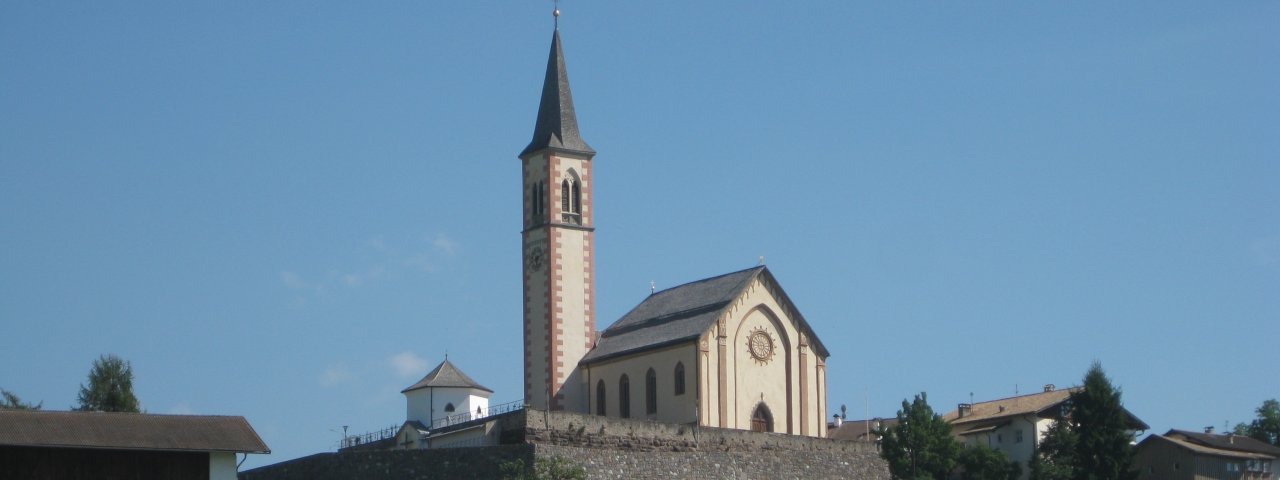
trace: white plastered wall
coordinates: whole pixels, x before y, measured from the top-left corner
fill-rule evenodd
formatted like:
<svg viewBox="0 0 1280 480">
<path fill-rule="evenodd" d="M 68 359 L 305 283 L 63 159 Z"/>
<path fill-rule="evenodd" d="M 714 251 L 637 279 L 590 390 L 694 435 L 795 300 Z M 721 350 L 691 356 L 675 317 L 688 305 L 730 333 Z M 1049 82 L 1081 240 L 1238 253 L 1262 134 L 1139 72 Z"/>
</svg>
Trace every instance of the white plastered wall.
<svg viewBox="0 0 1280 480">
<path fill-rule="evenodd" d="M 209 455 L 209 476 L 210 480 L 237 480 L 236 452 L 211 452 Z"/>
</svg>

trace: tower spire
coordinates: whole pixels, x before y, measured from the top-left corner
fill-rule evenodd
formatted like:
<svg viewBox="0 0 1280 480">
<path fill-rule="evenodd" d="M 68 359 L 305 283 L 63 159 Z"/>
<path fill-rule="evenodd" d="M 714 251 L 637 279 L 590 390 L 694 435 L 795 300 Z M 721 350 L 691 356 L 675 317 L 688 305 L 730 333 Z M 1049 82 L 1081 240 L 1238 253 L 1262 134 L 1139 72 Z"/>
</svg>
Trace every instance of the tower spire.
<svg viewBox="0 0 1280 480">
<path fill-rule="evenodd" d="M 549 148 L 576 153 L 585 154 L 590 156 L 596 153 L 580 136 L 559 34 L 558 25 L 553 36 L 533 138 L 530 143 L 518 156 L 523 157 L 536 151 Z"/>
</svg>

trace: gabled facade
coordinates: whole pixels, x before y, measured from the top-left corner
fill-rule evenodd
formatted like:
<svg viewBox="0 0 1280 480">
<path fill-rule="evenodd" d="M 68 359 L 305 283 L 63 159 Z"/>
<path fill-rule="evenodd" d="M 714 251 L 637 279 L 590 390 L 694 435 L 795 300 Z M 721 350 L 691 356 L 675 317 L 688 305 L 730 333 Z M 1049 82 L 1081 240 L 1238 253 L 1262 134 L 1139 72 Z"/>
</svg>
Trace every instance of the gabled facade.
<svg viewBox="0 0 1280 480">
<path fill-rule="evenodd" d="M 1138 444 L 1134 463 L 1142 480 L 1220 479 L 1225 480 L 1275 480 L 1280 466 L 1280 448 L 1265 443 L 1249 437 L 1231 434 L 1222 435 L 1176 430 L 1171 430 L 1163 435 L 1150 435 Z"/>
</svg>

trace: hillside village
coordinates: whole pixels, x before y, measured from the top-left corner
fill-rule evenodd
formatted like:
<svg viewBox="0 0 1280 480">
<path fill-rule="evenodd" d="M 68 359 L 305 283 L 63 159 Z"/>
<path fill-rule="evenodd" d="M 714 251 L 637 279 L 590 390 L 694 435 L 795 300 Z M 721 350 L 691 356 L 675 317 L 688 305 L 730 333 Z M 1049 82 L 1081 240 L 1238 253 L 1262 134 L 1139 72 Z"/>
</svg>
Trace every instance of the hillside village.
<svg viewBox="0 0 1280 480">
<path fill-rule="evenodd" d="M 375 478 L 420 479 L 457 478 L 905 478 L 894 458 L 922 446 L 910 442 L 924 422 L 935 422 L 952 458 L 941 470 L 913 472 L 925 478 L 992 478 L 985 468 L 1007 480 L 1055 479 L 1053 468 L 1085 468 L 1068 455 L 1054 456 L 1065 436 L 1108 430 L 1124 447 L 1114 447 L 1121 468 L 1142 480 L 1183 479 L 1275 480 L 1280 477 L 1280 403 L 1263 400 L 1256 419 L 1227 428 L 1187 425 L 1156 432 L 1120 393 L 1128 378 L 1109 379 L 1096 362 L 1076 385 L 1045 384 L 1031 393 L 934 406 L 924 392 L 901 392 L 902 411 L 849 416 L 861 399 L 831 397 L 829 385 L 851 377 L 828 358 L 854 355 L 856 346 L 823 342 L 821 334 L 843 327 L 836 318 L 812 318 L 765 262 L 733 272 L 714 272 L 668 288 L 657 288 L 618 319 L 597 319 L 597 276 L 596 235 L 596 150 L 588 144 L 576 114 L 557 8 L 531 141 L 520 152 L 520 260 L 523 315 L 520 332 L 494 332 L 522 338 L 522 391 L 494 391 L 488 378 L 467 374 L 468 364 L 441 352 L 442 361 L 402 389 L 403 416 L 387 411 L 389 428 L 367 432 L 343 430 L 336 449 L 241 470 L 248 455 L 271 455 L 270 446 L 244 416 L 144 413 L 132 396 L 132 372 L 112 385 L 133 400 L 129 407 L 92 406 L 83 397 L 78 411 L 62 411 L 26 402 L 8 390 L 0 407 L 0 477 L 26 479 L 135 478 L 192 478 L 256 480 Z M 1091 423 L 1095 405 L 1105 405 L 1108 424 Z M 103 355 L 93 371 L 116 362 L 119 358 Z M 966 460 L 965 452 L 979 452 L 988 463 Z M 519 139 L 508 139 L 516 152 Z"/>
</svg>

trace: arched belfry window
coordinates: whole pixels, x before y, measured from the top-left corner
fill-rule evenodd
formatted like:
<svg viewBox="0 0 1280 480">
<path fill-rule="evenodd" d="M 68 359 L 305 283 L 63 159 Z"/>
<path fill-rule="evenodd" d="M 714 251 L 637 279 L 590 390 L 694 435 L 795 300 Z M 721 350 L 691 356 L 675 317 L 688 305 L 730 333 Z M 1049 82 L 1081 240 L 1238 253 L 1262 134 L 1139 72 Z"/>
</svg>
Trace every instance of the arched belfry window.
<svg viewBox="0 0 1280 480">
<path fill-rule="evenodd" d="M 752 414 L 751 423 L 751 430 L 757 432 L 773 432 L 773 418 L 769 409 L 762 401 L 757 406 Z"/>
<path fill-rule="evenodd" d="M 674 372 L 674 395 L 683 395 L 685 392 L 685 370 L 682 362 L 678 362 L 675 367 Z"/>
<path fill-rule="evenodd" d="M 542 181 L 537 181 L 531 187 L 531 209 L 535 223 L 540 223 L 542 218 L 545 214 L 546 210 L 546 184 Z"/>
<path fill-rule="evenodd" d="M 572 182 L 571 192 L 572 200 L 572 212 L 576 214 L 581 214 L 581 190 L 579 181 L 575 178 Z"/>
<path fill-rule="evenodd" d="M 657 381 L 655 369 L 649 368 L 646 374 L 645 383 L 646 393 L 645 391 L 646 403 L 646 414 L 657 414 Z"/>
<path fill-rule="evenodd" d="M 596 387 L 596 399 L 597 397 L 596 411 L 597 415 L 603 416 L 606 415 L 606 387 L 603 380 L 599 380 Z"/>
<path fill-rule="evenodd" d="M 619 381 L 619 413 L 621 418 L 630 418 L 630 413 L 629 408 L 630 404 L 629 385 L 629 379 L 627 375 L 623 374 Z"/>
<path fill-rule="evenodd" d="M 444 411 L 448 413 L 452 413 L 455 412 L 456 408 L 455 407 L 452 403 L 448 403 L 445 407 Z"/>
<path fill-rule="evenodd" d="M 568 179 L 562 180 L 561 191 L 561 211 L 564 213 L 573 213 L 570 209 L 571 205 L 571 196 L 570 183 Z"/>
</svg>

